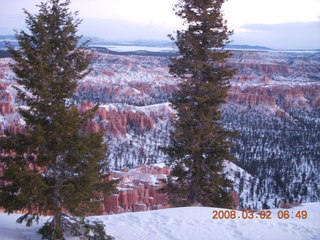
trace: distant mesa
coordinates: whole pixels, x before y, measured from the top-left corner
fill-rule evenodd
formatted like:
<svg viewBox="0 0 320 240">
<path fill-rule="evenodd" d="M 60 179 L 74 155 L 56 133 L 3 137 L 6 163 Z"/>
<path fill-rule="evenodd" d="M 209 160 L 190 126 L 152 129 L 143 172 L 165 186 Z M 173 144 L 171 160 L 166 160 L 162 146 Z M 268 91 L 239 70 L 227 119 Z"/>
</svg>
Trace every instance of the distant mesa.
<svg viewBox="0 0 320 240">
<path fill-rule="evenodd" d="M 273 49 L 261 46 L 257 46 L 245 45 L 237 45 L 229 44 L 231 45 L 227 45 L 226 48 L 232 50 L 259 50 L 265 51 L 269 50 L 273 50 Z"/>
<path fill-rule="evenodd" d="M 94 49 L 102 53 L 106 53 L 118 55 L 131 55 L 154 56 L 173 56 L 177 55 L 177 49 L 172 41 L 139 40 L 133 41 L 109 41 L 95 37 L 90 37 L 84 36 L 80 42 L 83 43 L 89 41 L 89 47 Z M 249 45 L 230 44 L 226 46 L 226 50 L 239 51 L 283 51 L 281 50 L 277 50 L 263 46 Z M 18 45 L 17 41 L 13 35 L 0 35 L 0 58 L 8 57 L 8 54 L 3 53 L 6 49 L 6 44 L 8 43 L 12 46 L 16 47 Z M 315 52 L 320 51 L 320 49 L 309 50 Z M 298 51 L 307 51 L 302 49 L 301 49 Z"/>
</svg>

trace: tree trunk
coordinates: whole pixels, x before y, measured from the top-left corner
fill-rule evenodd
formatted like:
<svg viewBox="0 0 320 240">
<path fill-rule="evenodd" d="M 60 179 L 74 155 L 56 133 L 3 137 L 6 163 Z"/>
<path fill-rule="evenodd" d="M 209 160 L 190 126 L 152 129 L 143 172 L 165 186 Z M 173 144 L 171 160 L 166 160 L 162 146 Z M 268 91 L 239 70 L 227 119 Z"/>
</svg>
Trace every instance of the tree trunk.
<svg viewBox="0 0 320 240">
<path fill-rule="evenodd" d="M 62 213 L 60 212 L 56 213 L 55 213 L 53 217 L 53 228 L 54 226 L 53 232 L 54 230 L 53 239 L 56 240 L 64 240 L 62 228 Z"/>
<path fill-rule="evenodd" d="M 193 166 L 197 168 L 197 170 L 195 176 L 193 176 L 190 182 L 190 189 L 189 193 L 188 200 L 194 203 L 199 203 L 200 201 L 199 190 L 200 192 L 200 184 L 201 174 L 199 165 L 201 165 L 197 162 L 195 162 L 195 166 Z"/>
</svg>

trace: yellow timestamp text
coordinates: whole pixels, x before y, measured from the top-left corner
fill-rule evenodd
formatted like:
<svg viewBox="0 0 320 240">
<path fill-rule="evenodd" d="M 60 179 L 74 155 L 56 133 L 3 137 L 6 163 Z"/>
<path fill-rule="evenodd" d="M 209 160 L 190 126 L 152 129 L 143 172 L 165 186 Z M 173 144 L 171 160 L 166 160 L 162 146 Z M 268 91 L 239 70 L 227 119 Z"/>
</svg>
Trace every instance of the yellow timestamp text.
<svg viewBox="0 0 320 240">
<path fill-rule="evenodd" d="M 308 215 L 308 213 L 306 210 L 296 211 L 283 210 L 279 210 L 276 212 L 267 210 L 257 211 L 259 212 L 249 211 L 245 211 L 225 210 L 215 210 L 211 213 L 213 213 L 212 219 L 275 219 L 273 218 L 282 219 L 307 219 Z"/>
</svg>

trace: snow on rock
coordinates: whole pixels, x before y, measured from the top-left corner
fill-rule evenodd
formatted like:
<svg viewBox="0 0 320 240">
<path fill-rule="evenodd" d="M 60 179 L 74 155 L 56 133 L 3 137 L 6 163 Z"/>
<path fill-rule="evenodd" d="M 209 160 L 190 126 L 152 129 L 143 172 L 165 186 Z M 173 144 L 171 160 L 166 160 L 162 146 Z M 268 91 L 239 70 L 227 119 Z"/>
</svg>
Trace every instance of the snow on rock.
<svg viewBox="0 0 320 240">
<path fill-rule="evenodd" d="M 212 211 L 227 210 L 207 207 L 193 207 L 175 208 L 143 212 L 131 213 L 94 217 L 90 217 L 93 219 L 99 219 L 103 221 L 106 226 L 106 232 L 110 235 L 114 236 L 116 240 L 148 240 L 152 239 L 161 240 L 209 240 L 213 239 L 218 240 L 277 240 L 281 239 L 300 240 L 316 240 L 320 239 L 320 202 L 315 203 L 307 203 L 297 207 L 289 209 L 272 209 L 271 219 L 245 219 L 239 218 L 233 219 L 212 219 Z M 20 215 L 15 214 L 9 215 L 2 213 L 0 215 L 0 226 L 1 240 L 20 240 L 24 239 L 41 240 L 40 236 L 36 232 L 44 222 L 44 218 L 39 225 L 35 225 L 29 228 L 15 222 Z M 299 211 L 307 211 L 308 215 L 307 219 L 290 218 L 288 219 L 278 219 L 277 214 L 279 210 L 293 212 L 292 216 Z M 237 216 L 241 216 L 241 212 L 237 210 Z M 253 216 L 258 217 L 257 213 Z"/>
</svg>

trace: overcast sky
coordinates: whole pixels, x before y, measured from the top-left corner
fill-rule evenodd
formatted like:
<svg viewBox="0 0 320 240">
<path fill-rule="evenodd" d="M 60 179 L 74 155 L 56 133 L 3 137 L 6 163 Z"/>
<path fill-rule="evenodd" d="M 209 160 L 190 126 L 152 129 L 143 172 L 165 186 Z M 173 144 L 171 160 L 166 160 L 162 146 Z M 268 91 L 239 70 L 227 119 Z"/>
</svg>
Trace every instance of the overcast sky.
<svg viewBox="0 0 320 240">
<path fill-rule="evenodd" d="M 234 44 L 238 44 L 259 45 L 279 49 L 312 49 L 316 48 L 320 49 L 320 0 L 228 0 L 224 6 L 224 12 L 229 28 L 236 32 L 233 36 Z M 72 11 L 78 10 L 83 21 L 79 29 L 82 34 L 93 37 L 99 37 L 111 41 L 118 40 L 122 41 L 133 40 L 168 40 L 167 34 L 181 28 L 181 20 L 175 16 L 172 7 L 179 0 L 72 0 L 71 7 Z M 23 7 L 33 14 L 37 11 L 36 5 L 41 0 L 0 0 L 0 35 L 13 34 L 13 29 L 22 30 L 25 25 L 24 21 L 25 17 L 22 10 Z"/>
</svg>

